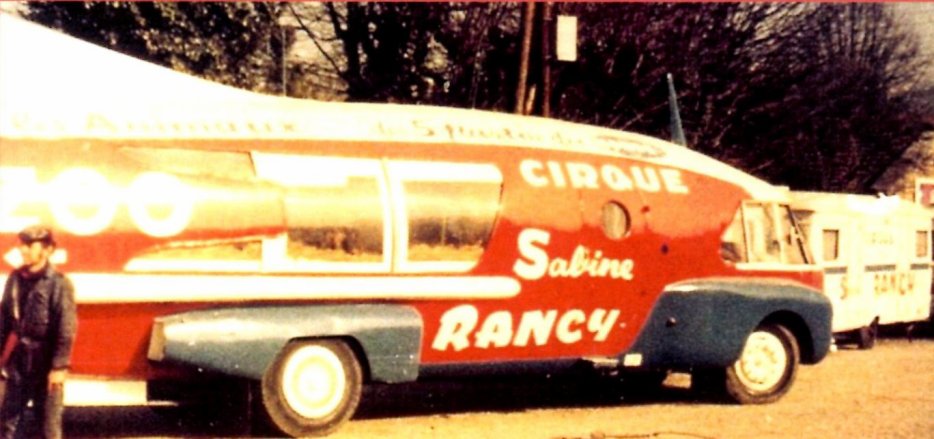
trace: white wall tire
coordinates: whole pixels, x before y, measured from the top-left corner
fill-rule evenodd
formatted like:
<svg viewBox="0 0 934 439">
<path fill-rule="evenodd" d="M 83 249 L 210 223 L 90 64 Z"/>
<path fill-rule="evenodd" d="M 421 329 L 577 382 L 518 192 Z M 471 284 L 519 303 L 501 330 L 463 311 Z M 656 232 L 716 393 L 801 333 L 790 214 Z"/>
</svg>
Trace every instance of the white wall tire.
<svg viewBox="0 0 934 439">
<path fill-rule="evenodd" d="M 329 434 L 350 418 L 356 410 L 362 391 L 362 371 L 356 356 L 347 344 L 338 340 L 315 340 L 289 343 L 263 377 L 262 384 L 262 399 L 263 407 L 274 427 L 292 437 L 319 436 Z"/>
<path fill-rule="evenodd" d="M 760 404 L 772 402 L 782 397 L 790 388 L 795 378 L 800 358 L 799 347 L 793 334 L 783 326 L 775 324 L 765 324 L 756 329 L 747 339 L 739 359 L 732 365 L 727 367 L 724 375 L 726 392 L 731 399 L 742 404 Z"/>
</svg>

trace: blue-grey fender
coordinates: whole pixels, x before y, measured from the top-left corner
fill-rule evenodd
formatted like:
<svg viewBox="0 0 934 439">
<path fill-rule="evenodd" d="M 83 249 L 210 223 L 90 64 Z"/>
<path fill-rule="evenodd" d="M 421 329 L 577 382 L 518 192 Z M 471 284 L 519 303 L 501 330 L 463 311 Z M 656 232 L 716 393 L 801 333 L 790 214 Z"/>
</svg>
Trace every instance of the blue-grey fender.
<svg viewBox="0 0 934 439">
<path fill-rule="evenodd" d="M 416 380 L 418 373 L 422 328 L 422 318 L 414 308 L 402 305 L 382 304 L 350 304 L 346 305 L 306 305 L 240 306 L 188 312 L 158 317 L 154 322 L 148 355 L 149 359 L 191 366 L 232 376 L 260 379 L 285 346 L 292 340 L 320 338 L 341 338 L 352 342 L 371 381 L 384 382 L 403 382 Z"/>
<path fill-rule="evenodd" d="M 631 348 L 623 353 L 624 364 L 632 363 L 624 358 L 639 358 L 640 366 L 650 368 L 724 367 L 733 364 L 738 358 L 749 335 L 762 323 L 777 323 L 783 325 L 795 335 L 801 351 L 801 362 L 807 364 L 817 363 L 826 356 L 831 344 L 831 323 L 832 311 L 830 301 L 817 290 L 797 282 L 786 280 L 750 278 L 712 278 L 678 282 L 667 286 L 656 303 L 646 323 Z"/>
</svg>

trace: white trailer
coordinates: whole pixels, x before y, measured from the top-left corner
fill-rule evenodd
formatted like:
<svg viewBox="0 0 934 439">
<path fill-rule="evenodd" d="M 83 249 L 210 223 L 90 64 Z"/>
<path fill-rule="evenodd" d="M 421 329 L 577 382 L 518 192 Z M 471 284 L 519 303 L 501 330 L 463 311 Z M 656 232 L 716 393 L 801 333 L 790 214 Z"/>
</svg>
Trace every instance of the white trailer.
<svg viewBox="0 0 934 439">
<path fill-rule="evenodd" d="M 895 197 L 792 191 L 792 207 L 806 237 L 813 255 L 824 269 L 824 291 L 833 304 L 832 330 L 839 342 L 856 341 L 861 349 L 873 347 L 879 326 L 922 321 L 930 318 L 932 276 L 931 249 L 932 212 L 924 207 Z"/>
</svg>

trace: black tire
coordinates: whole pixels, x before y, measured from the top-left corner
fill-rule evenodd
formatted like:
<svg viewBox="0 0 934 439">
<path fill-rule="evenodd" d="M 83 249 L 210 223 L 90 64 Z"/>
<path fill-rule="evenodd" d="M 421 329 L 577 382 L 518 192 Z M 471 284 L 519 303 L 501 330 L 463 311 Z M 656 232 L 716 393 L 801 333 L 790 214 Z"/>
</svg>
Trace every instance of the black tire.
<svg viewBox="0 0 934 439">
<path fill-rule="evenodd" d="M 735 363 L 725 369 L 723 374 L 725 395 L 739 404 L 763 404 L 778 400 L 790 389 L 795 379 L 800 358 L 799 346 L 793 334 L 783 326 L 776 324 L 763 324 L 750 334 L 746 341 L 740 357 Z"/>
<path fill-rule="evenodd" d="M 876 321 L 873 321 L 870 325 L 860 328 L 857 332 L 857 345 L 859 349 L 864 350 L 872 349 L 875 345 L 878 333 L 878 326 Z"/>
<path fill-rule="evenodd" d="M 322 436 L 332 432 L 353 415 L 360 401 L 362 390 L 362 369 L 354 352 L 345 342 L 338 340 L 295 341 L 287 345 L 266 372 L 260 385 L 262 407 L 272 425 L 286 435 L 293 437 Z"/>
<path fill-rule="evenodd" d="M 643 396 L 657 394 L 668 376 L 668 371 L 664 370 L 650 370 L 652 371 L 624 372 L 621 376 L 621 385 L 623 394 L 633 396 Z"/>
<path fill-rule="evenodd" d="M 593 400 L 608 403 L 617 403 L 627 399 L 640 400 L 650 396 L 657 396 L 664 380 L 667 378 L 667 371 L 638 371 L 626 370 L 612 375 L 602 375 L 592 371 L 574 380 L 576 388 L 581 390 Z"/>
<path fill-rule="evenodd" d="M 691 391 L 698 395 L 701 399 L 709 399 L 719 401 L 726 398 L 725 381 L 725 368 L 711 368 L 707 369 L 696 369 L 692 371 L 691 378 Z"/>
</svg>

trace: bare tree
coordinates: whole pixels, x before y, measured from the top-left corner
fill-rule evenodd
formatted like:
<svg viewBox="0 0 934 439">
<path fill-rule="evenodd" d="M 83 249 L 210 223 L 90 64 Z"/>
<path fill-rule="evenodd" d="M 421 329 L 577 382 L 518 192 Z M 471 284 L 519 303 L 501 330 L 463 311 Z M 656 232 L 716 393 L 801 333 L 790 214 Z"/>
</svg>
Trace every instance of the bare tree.
<svg viewBox="0 0 934 439">
<path fill-rule="evenodd" d="M 763 26 L 777 20 L 783 8 L 765 4 L 680 4 L 585 4 L 561 5 L 564 12 L 579 15 L 581 23 L 580 62 L 561 66 L 555 92 L 559 117 L 661 135 L 667 134 L 659 129 L 667 126 L 668 114 L 664 77 L 671 72 L 676 80 L 690 145 L 702 151 L 716 153 L 725 148 L 722 139 L 734 125 L 731 116 L 756 79 L 750 74 L 757 62 L 755 48 L 762 43 Z"/>
<path fill-rule="evenodd" d="M 340 79 L 340 83 L 330 82 L 331 90 L 343 92 L 351 100 L 431 103 L 441 105 L 492 108 L 505 108 L 501 95 L 506 91 L 506 78 L 514 71 L 513 43 L 510 34 L 517 31 L 516 5 L 497 3 L 441 3 L 419 4 L 397 3 L 305 3 L 287 5 L 299 27 L 315 46 L 317 57 L 313 62 L 317 71 Z"/>
<path fill-rule="evenodd" d="M 133 56 L 224 83 L 261 91 L 280 92 L 281 59 L 288 50 L 287 41 L 283 39 L 278 24 L 282 6 L 274 3 L 208 3 L 116 2 L 93 2 L 81 3 L 36 2 L 28 4 L 24 14 L 26 18 L 64 31 L 78 37 Z"/>
<path fill-rule="evenodd" d="M 359 3 L 321 3 L 302 5 L 301 9 L 290 5 L 290 9 L 301 30 L 316 44 L 327 68 L 346 83 L 347 99 L 358 101 L 374 101 L 417 102 L 423 97 L 431 72 L 436 43 L 434 37 L 442 26 L 447 4 Z"/>
<path fill-rule="evenodd" d="M 894 20 L 889 6 L 880 4 L 584 4 L 562 5 L 565 11 L 580 15 L 582 34 L 580 62 L 561 67 L 556 88 L 558 117 L 664 136 L 668 134 L 668 111 L 665 98 L 664 75 L 671 72 L 676 78 L 684 123 L 690 146 L 772 181 L 803 189 L 870 191 L 873 181 L 917 139 L 924 128 L 925 83 L 921 74 L 925 60 L 918 56 L 916 38 Z"/>
<path fill-rule="evenodd" d="M 800 188 L 868 192 L 875 180 L 917 140 L 925 128 L 925 117 L 932 110 L 924 92 L 932 85 L 920 74 L 928 61 L 919 55 L 917 38 L 896 21 L 889 6 L 881 4 L 821 4 L 806 6 L 795 20 L 774 31 L 780 36 L 779 45 L 766 57 L 763 71 L 769 80 L 763 83 L 761 92 L 779 98 L 771 104 L 753 101 L 744 109 L 747 138 L 761 152 L 757 157 L 749 155 L 746 165 L 770 180 L 788 183 Z M 776 162 L 768 157 L 781 157 Z"/>
</svg>

